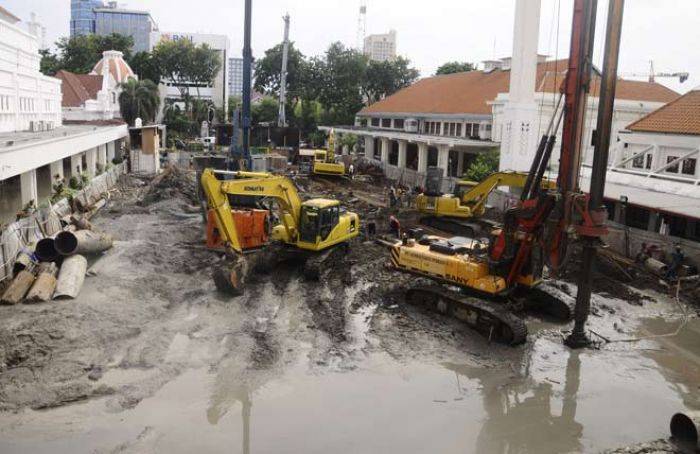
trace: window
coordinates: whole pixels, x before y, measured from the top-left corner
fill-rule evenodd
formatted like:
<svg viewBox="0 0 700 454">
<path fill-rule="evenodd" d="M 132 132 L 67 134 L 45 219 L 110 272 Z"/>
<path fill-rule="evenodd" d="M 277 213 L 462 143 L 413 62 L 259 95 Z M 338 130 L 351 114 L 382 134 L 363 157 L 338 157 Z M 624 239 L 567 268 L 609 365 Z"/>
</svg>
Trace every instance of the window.
<svg viewBox="0 0 700 454">
<path fill-rule="evenodd" d="M 597 130 L 593 129 L 591 133 L 591 146 L 594 147 L 596 146 L 597 138 Z"/>
<path fill-rule="evenodd" d="M 458 136 L 462 136 L 462 124 L 460 123 L 458 123 L 456 127 L 456 135 Z"/>
<path fill-rule="evenodd" d="M 640 168 L 640 169 L 644 167 L 644 155 L 639 155 L 634 158 L 632 162 L 632 166 L 635 168 Z"/>
<path fill-rule="evenodd" d="M 652 167 L 653 159 L 653 155 L 651 154 L 647 154 L 646 157 L 645 169 L 650 170 Z"/>
<path fill-rule="evenodd" d="M 454 136 L 456 133 L 456 123 L 450 123 L 449 126 L 449 134 L 450 136 Z"/>
<path fill-rule="evenodd" d="M 391 126 L 391 119 L 390 119 L 385 118 L 381 120 L 381 124 L 382 128 L 390 128 Z"/>
<path fill-rule="evenodd" d="M 404 120 L 402 119 L 395 119 L 394 122 L 394 128 L 397 129 L 404 129 Z"/>
<path fill-rule="evenodd" d="M 665 172 L 674 173 L 678 173 L 679 171 L 679 164 L 677 163 L 672 166 L 667 168 Z M 667 159 L 666 164 L 668 164 L 678 159 L 678 157 L 676 156 L 668 156 Z"/>
<path fill-rule="evenodd" d="M 377 118 L 372 118 L 371 121 L 371 126 L 375 127 L 379 127 L 380 124 L 380 120 Z"/>
<path fill-rule="evenodd" d="M 697 160 L 694 158 L 690 158 L 688 159 L 684 159 L 682 162 L 682 171 L 681 169 L 682 174 L 686 175 L 690 175 L 694 176 L 696 171 L 696 166 Z"/>
</svg>

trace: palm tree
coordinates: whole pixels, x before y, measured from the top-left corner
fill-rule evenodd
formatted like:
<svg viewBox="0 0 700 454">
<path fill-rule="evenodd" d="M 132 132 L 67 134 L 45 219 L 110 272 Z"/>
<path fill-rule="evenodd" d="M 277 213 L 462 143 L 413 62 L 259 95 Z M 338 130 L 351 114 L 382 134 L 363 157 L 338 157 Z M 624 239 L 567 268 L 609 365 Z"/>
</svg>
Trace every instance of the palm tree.
<svg viewBox="0 0 700 454">
<path fill-rule="evenodd" d="M 136 118 L 141 118 L 145 123 L 154 121 L 160 104 L 160 98 L 156 84 L 149 80 L 142 80 L 130 79 L 120 85 L 122 91 L 119 97 L 119 101 L 121 116 L 129 125 L 133 125 Z"/>
</svg>

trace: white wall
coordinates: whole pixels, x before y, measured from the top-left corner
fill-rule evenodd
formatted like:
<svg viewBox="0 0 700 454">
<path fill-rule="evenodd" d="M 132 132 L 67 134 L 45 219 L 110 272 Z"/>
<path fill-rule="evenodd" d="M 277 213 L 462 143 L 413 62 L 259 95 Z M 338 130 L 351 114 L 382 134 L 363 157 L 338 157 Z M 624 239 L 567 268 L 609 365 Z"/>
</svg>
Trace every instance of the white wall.
<svg viewBox="0 0 700 454">
<path fill-rule="evenodd" d="M 32 121 L 42 121 L 51 123 L 55 126 L 61 126 L 61 80 L 45 76 L 39 72 L 40 62 L 40 57 L 38 53 L 39 38 L 28 33 L 18 27 L 0 19 L 0 132 L 8 132 L 28 130 Z"/>
</svg>

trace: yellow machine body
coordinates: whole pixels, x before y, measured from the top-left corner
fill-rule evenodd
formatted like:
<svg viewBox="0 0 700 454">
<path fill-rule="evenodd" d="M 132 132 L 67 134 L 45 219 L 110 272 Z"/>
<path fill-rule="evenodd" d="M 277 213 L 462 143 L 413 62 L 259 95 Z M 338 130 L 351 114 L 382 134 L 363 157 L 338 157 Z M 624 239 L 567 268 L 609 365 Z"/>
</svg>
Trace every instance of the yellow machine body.
<svg viewBox="0 0 700 454">
<path fill-rule="evenodd" d="M 292 181 L 285 177 L 266 173 L 240 172 L 224 172 L 206 168 L 202 175 L 201 181 L 209 203 L 209 208 L 214 210 L 216 224 L 221 236 L 229 247 L 239 253 L 243 250 L 240 238 L 231 211 L 228 195 L 246 195 L 274 199 L 278 207 L 279 223 L 272 228 L 271 239 L 283 242 L 303 250 L 314 251 L 322 251 L 356 237 L 360 230 L 360 220 L 357 214 L 343 210 L 338 200 L 328 199 L 313 199 L 302 202 Z M 233 179 L 220 180 L 215 176 L 223 173 Z"/>
<path fill-rule="evenodd" d="M 313 173 L 315 174 L 339 176 L 345 175 L 346 171 L 345 164 L 335 162 L 335 133 L 332 128 L 329 133 L 328 144 L 328 150 L 314 150 Z"/>
<path fill-rule="evenodd" d="M 499 172 L 491 175 L 480 183 L 464 180 L 457 182 L 454 193 L 436 196 L 421 194 L 416 197 L 416 206 L 419 212 L 428 215 L 438 217 L 447 217 L 465 219 L 482 216 L 485 211 L 489 195 L 497 188 L 503 186 L 522 188 L 526 182 L 527 174 L 514 172 Z M 545 188 L 554 188 L 554 183 L 545 179 Z"/>
</svg>

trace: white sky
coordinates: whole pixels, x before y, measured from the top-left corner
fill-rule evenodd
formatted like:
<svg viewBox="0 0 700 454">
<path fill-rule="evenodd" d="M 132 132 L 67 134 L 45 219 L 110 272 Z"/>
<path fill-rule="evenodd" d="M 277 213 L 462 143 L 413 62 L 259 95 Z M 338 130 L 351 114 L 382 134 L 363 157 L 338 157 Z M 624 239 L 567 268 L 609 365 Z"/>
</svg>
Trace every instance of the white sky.
<svg viewBox="0 0 700 454">
<path fill-rule="evenodd" d="M 367 0 L 367 33 L 383 33 L 393 28 L 397 31 L 397 46 L 399 54 L 408 57 L 424 76 L 430 76 L 441 63 L 452 60 L 479 61 L 489 58 L 511 55 L 513 19 L 515 0 Z M 680 93 L 700 85 L 700 61 L 698 47 L 700 40 L 700 0 L 627 0 L 620 63 L 620 73 L 647 73 L 650 59 L 654 60 L 657 71 L 689 71 L 692 78 L 683 85 L 672 79 L 657 79 Z M 253 52 L 256 57 L 282 39 L 283 26 L 281 17 L 287 10 L 291 16 L 291 38 L 305 55 L 319 54 L 333 41 L 339 40 L 349 46 L 356 46 L 359 0 L 253 0 Z M 239 56 L 242 48 L 243 0 L 126 0 L 121 3 L 130 8 L 149 10 L 162 31 L 220 33 L 230 36 L 232 54 Z M 539 51 L 552 56 L 567 57 L 573 0 L 542 0 L 542 9 Z M 70 0 L 0 0 L 0 4 L 23 19 L 27 19 L 33 10 L 47 29 L 49 43 L 69 33 Z M 603 21 L 606 17 L 607 1 L 600 0 L 599 27 L 596 63 L 599 67 L 602 62 Z M 556 43 L 557 21 L 559 25 L 558 53 Z M 556 14 L 557 4 L 561 4 L 561 14 Z"/>
</svg>

